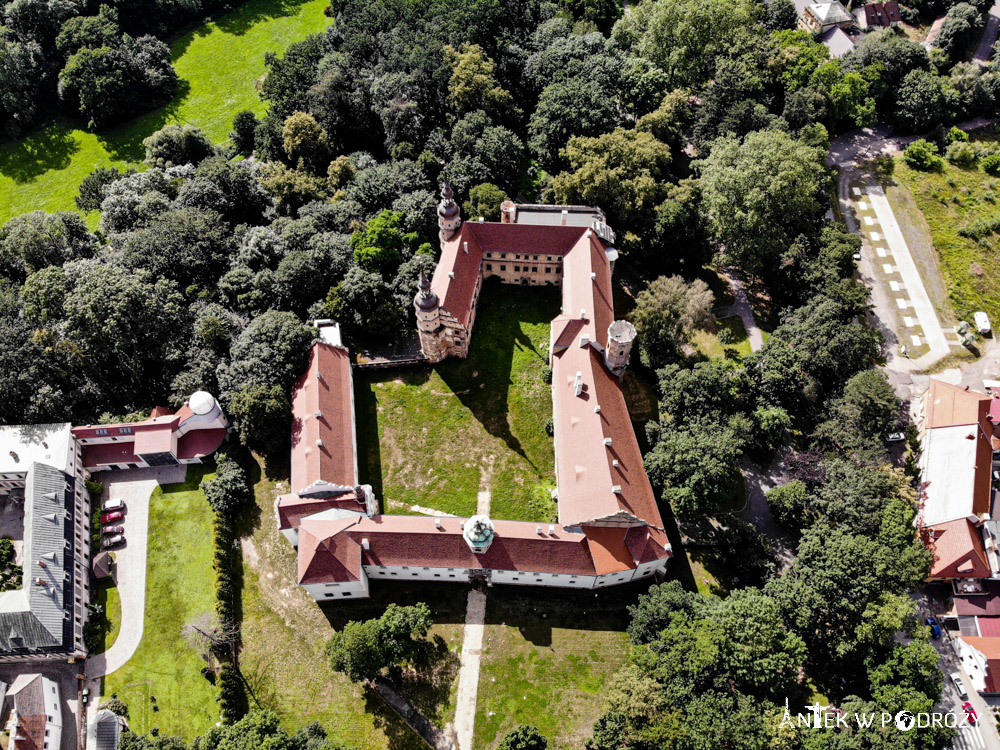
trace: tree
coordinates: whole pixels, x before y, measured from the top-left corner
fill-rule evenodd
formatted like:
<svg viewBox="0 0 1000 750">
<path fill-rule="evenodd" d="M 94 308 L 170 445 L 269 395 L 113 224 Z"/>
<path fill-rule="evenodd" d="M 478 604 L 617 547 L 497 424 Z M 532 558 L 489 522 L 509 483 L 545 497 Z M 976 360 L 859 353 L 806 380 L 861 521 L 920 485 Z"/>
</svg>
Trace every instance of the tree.
<svg viewBox="0 0 1000 750">
<path fill-rule="evenodd" d="M 404 323 L 408 311 L 399 305 L 393 295 L 389 285 L 380 273 L 368 271 L 356 265 L 349 270 L 341 281 L 331 289 L 327 299 L 327 315 L 341 322 L 347 331 L 363 332 L 368 335 L 385 338 L 394 337 Z"/>
<path fill-rule="evenodd" d="M 828 406 L 829 417 L 816 429 L 816 436 L 825 443 L 846 453 L 857 453 L 870 443 L 880 450 L 885 436 L 896 426 L 901 406 L 884 372 L 877 370 L 864 370 L 851 377 L 845 385 L 842 395 Z"/>
<path fill-rule="evenodd" d="M 330 151 L 326 132 L 311 114 L 295 112 L 285 120 L 282 132 L 284 150 L 291 164 L 301 170 L 307 170 L 315 174 L 324 174 L 330 160 Z"/>
<path fill-rule="evenodd" d="M 18 282 L 22 281 L 25 275 L 49 266 L 60 266 L 66 262 L 91 257 L 97 248 L 95 239 L 80 216 L 71 212 L 49 214 L 39 210 L 12 218 L 0 227 L 0 274 Z"/>
<path fill-rule="evenodd" d="M 621 5 L 613 0 L 564 0 L 564 4 L 570 11 L 575 20 L 591 22 L 603 32 L 607 32 L 622 13 Z"/>
<path fill-rule="evenodd" d="M 81 211 L 88 212 L 99 210 L 105 197 L 105 188 L 114 182 L 122 176 L 122 172 L 115 167 L 98 167 L 82 180 L 75 198 L 75 203 Z"/>
<path fill-rule="evenodd" d="M 671 618 L 676 614 L 687 617 L 700 616 L 704 603 L 703 599 L 685 590 L 679 580 L 672 580 L 651 587 L 646 594 L 640 594 L 637 605 L 629 605 L 628 610 L 630 621 L 627 629 L 629 637 L 633 644 L 652 643 L 669 624 Z"/>
<path fill-rule="evenodd" d="M 36 42 L 46 49 L 52 49 L 61 27 L 65 21 L 79 14 L 80 10 L 71 0 L 12 0 L 3 8 L 3 17 L 6 27 L 22 40 Z"/>
<path fill-rule="evenodd" d="M 9 138 L 17 138 L 35 121 L 41 97 L 41 90 L 48 76 L 47 72 L 46 57 L 40 44 L 33 41 L 24 42 L 0 37 L 0 133 Z"/>
<path fill-rule="evenodd" d="M 497 746 L 497 750 L 547 750 L 549 746 L 546 739 L 537 728 L 531 725 L 521 725 L 505 734 Z"/>
<path fill-rule="evenodd" d="M 767 0 L 766 5 L 766 11 L 762 23 L 768 29 L 772 31 L 795 29 L 798 21 L 798 14 L 792 0 Z"/>
<path fill-rule="evenodd" d="M 500 221 L 500 204 L 510 199 L 498 186 L 488 183 L 483 183 L 472 188 L 469 194 L 469 199 L 463 207 L 465 217 L 482 217 L 487 221 Z"/>
<path fill-rule="evenodd" d="M 421 603 L 414 606 L 402 606 L 390 604 L 381 617 L 361 622 L 351 621 L 341 631 L 334 633 L 327 645 L 326 652 L 331 666 L 335 671 L 344 673 L 354 682 L 369 681 L 377 678 L 385 668 L 402 664 L 412 659 L 421 646 L 421 641 L 433 623 L 427 605 Z"/>
<path fill-rule="evenodd" d="M 587 138 L 611 131 L 619 120 L 611 92 L 582 79 L 573 79 L 550 84 L 543 89 L 537 105 L 529 120 L 529 147 L 537 159 L 547 168 L 561 165 L 560 153 L 572 136 Z"/>
<path fill-rule="evenodd" d="M 714 302 L 714 296 L 704 281 L 698 280 L 687 284 L 680 276 L 658 277 L 638 295 L 631 318 L 636 328 L 644 364 L 651 367 L 661 366 L 673 358 L 687 335 L 711 322 L 711 309 Z"/>
<path fill-rule="evenodd" d="M 307 327 L 292 313 L 269 310 L 252 321 L 237 338 L 232 347 L 230 362 L 219 367 L 219 382 L 225 394 L 231 394 L 252 385 L 269 386 L 278 386 L 286 391 L 306 367 L 310 345 L 315 335 L 314 329 Z"/>
<path fill-rule="evenodd" d="M 449 102 L 459 115 L 476 110 L 483 110 L 490 113 L 509 117 L 513 101 L 509 92 L 500 87 L 495 76 L 495 66 L 479 45 L 463 43 L 457 50 L 448 44 L 442 48 L 445 64 L 451 71 L 448 93 Z"/>
<path fill-rule="evenodd" d="M 64 22 L 55 41 L 55 46 L 62 55 L 67 57 L 86 47 L 93 48 L 110 47 L 117 43 L 120 32 L 117 10 L 108 5 L 101 5 L 96 16 L 76 16 Z"/>
<path fill-rule="evenodd" d="M 287 394 L 280 386 L 250 385 L 235 391 L 230 398 L 228 410 L 236 423 L 243 443 L 250 447 L 259 449 L 268 454 L 276 454 L 286 446 L 292 429 L 292 420 L 291 407 Z"/>
<path fill-rule="evenodd" d="M 215 513 L 224 516 L 232 516 L 245 509 L 251 503 L 253 496 L 245 472 L 238 462 L 232 459 L 228 453 L 220 452 L 215 455 L 216 465 L 215 477 L 201 483 L 200 488 Z"/>
<path fill-rule="evenodd" d="M 320 725 L 313 723 L 290 734 L 283 729 L 278 715 L 268 710 L 256 710 L 248 713 L 243 717 L 231 724 L 213 727 L 192 742 L 190 750 L 248 750 L 252 748 L 268 748 L 268 750 L 348 750 L 348 748 L 330 743 L 327 739 L 326 733 Z"/>
<path fill-rule="evenodd" d="M 670 148 L 657 140 L 651 133 L 619 128 L 610 133 L 595 137 L 571 137 L 563 154 L 570 170 L 557 176 L 553 183 L 557 201 L 566 204 L 580 204 L 600 206 L 607 212 L 610 224 L 623 229 L 634 228 L 643 222 L 652 223 L 652 212 L 664 195 L 664 181 L 670 161 Z"/>
<path fill-rule="evenodd" d="M 666 144 L 675 151 L 679 151 L 684 145 L 683 139 L 693 120 L 693 113 L 690 101 L 690 93 L 682 89 L 675 89 L 664 96 L 657 109 L 641 117 L 636 124 L 636 129 L 652 133 L 656 139 Z"/>
<path fill-rule="evenodd" d="M 168 124 L 142 141 L 145 151 L 145 163 L 162 168 L 187 164 L 198 164 L 215 153 L 211 142 L 199 128 L 190 125 Z"/>
<path fill-rule="evenodd" d="M 947 80 L 925 70 L 912 70 L 902 81 L 899 87 L 896 102 L 895 121 L 904 132 L 918 133 L 928 130 L 951 117 L 956 101 L 955 93 L 948 85 Z"/>
<path fill-rule="evenodd" d="M 760 8 L 759 4 L 742 0 L 731 2 L 724 0 L 660 0 L 636 7 L 633 16 L 637 25 L 644 30 L 639 40 L 639 53 L 656 64 L 667 73 L 670 87 L 695 87 L 707 82 L 715 67 L 716 58 L 729 52 L 733 40 L 752 32 Z"/>
<path fill-rule="evenodd" d="M 290 169 L 284 165 L 276 162 L 267 162 L 261 168 L 260 181 L 267 192 L 276 199 L 276 208 L 280 214 L 288 216 L 295 215 L 301 207 L 324 196 L 326 192 L 325 180 L 296 169 Z"/>
<path fill-rule="evenodd" d="M 255 147 L 256 131 L 261 122 L 251 110 L 243 110 L 234 115 L 233 122 L 233 130 L 229 133 L 230 140 L 237 154 L 248 156 L 252 154 Z"/>
<path fill-rule="evenodd" d="M 713 144 L 710 156 L 701 163 L 703 202 L 716 243 L 726 260 L 747 273 L 772 278 L 777 273 L 780 257 L 798 234 L 808 231 L 821 211 L 820 197 L 828 182 L 823 161 L 825 156 L 820 150 L 806 145 L 779 131 L 750 133 L 741 144 L 733 138 L 723 138 Z"/>
</svg>

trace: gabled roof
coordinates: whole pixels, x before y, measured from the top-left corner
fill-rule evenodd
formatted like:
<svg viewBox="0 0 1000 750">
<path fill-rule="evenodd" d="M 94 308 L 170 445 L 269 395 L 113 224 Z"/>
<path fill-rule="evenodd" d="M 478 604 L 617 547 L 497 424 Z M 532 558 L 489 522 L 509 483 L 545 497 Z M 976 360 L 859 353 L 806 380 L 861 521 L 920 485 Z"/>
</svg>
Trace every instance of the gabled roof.
<svg viewBox="0 0 1000 750">
<path fill-rule="evenodd" d="M 981 530 L 967 519 L 957 520 L 925 528 L 922 533 L 925 544 L 931 550 L 933 558 L 929 577 L 938 578 L 988 578 L 992 574 L 987 558 Z"/>
<path fill-rule="evenodd" d="M 919 526 L 932 526 L 964 518 L 970 515 L 980 516 L 990 511 L 991 476 L 993 451 L 991 441 L 975 422 L 971 424 L 927 429 L 923 444 L 922 471 L 919 489 L 921 508 L 918 517 Z"/>
<path fill-rule="evenodd" d="M 291 491 L 300 494 L 316 482 L 333 483 L 350 489 L 357 485 L 357 465 L 351 367 L 348 350 L 316 340 L 311 347 L 308 368 L 295 384 L 292 397 L 293 426 L 292 430 Z"/>
<path fill-rule="evenodd" d="M 302 519 L 333 509 L 341 509 L 361 512 L 365 512 L 365 501 L 359 500 L 355 491 L 350 491 L 342 494 L 325 497 L 303 497 L 293 494 L 286 494 L 279 497 L 276 504 L 279 526 L 280 530 L 300 527 Z"/>
<path fill-rule="evenodd" d="M 357 518 L 322 520 L 306 518 L 299 528 L 298 583 L 303 584 L 358 581 L 361 577 L 361 545 L 342 532 L 357 523 Z"/>
<path fill-rule="evenodd" d="M 930 429 L 962 425 L 978 425 L 986 434 L 992 434 L 992 425 L 988 418 L 992 401 L 990 396 L 936 379 L 931 379 L 928 390 L 924 397 L 925 406 L 924 429 Z"/>
<path fill-rule="evenodd" d="M 826 3 L 812 4 L 808 6 L 808 10 L 822 25 L 830 25 L 854 21 L 853 16 L 851 16 L 841 3 L 836 1 Z"/>
</svg>

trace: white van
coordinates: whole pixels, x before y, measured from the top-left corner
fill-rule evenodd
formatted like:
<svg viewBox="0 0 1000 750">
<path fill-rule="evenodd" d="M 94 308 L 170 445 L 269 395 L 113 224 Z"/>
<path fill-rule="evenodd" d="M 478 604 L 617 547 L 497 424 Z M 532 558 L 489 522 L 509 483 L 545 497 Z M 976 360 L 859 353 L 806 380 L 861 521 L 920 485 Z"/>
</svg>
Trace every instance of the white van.
<svg viewBox="0 0 1000 750">
<path fill-rule="evenodd" d="M 105 502 L 102 507 L 102 511 L 113 511 L 124 510 L 124 501 L 120 499 L 110 499 Z"/>
<path fill-rule="evenodd" d="M 986 312 L 980 311 L 974 313 L 974 322 L 980 335 L 985 335 L 991 333 L 991 324 Z"/>
</svg>

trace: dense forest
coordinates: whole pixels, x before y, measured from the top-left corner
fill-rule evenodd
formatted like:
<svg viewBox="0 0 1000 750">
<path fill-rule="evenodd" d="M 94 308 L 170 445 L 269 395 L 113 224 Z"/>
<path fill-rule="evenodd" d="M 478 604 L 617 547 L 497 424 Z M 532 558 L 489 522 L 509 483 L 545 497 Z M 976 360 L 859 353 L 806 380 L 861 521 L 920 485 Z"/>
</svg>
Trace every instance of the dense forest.
<svg viewBox="0 0 1000 750">
<path fill-rule="evenodd" d="M 825 162 L 831 136 L 884 119 L 904 132 L 923 132 L 997 109 L 1000 81 L 994 68 L 960 61 L 987 3 L 925 2 L 905 11 L 911 19 L 949 13 L 940 47 L 930 52 L 894 30 L 871 32 L 841 61 L 799 29 L 791 0 L 646 0 L 625 17 L 611 0 L 386 0 L 334 0 L 331 27 L 266 60 L 265 115 L 237 114 L 229 144 L 215 146 L 195 128 L 171 124 L 146 140 L 145 171 L 96 170 L 80 187 L 78 207 L 101 215 L 93 232 L 78 212 L 25 214 L 0 227 L 0 422 L 90 421 L 140 414 L 161 401 L 176 405 L 197 388 L 217 392 L 250 448 L 287 453 L 290 385 L 305 365 L 313 317 L 334 316 L 352 342 L 390 341 L 410 330 L 415 279 L 435 263 L 437 186 L 448 179 L 467 216 L 495 218 L 505 197 L 602 206 L 618 237 L 622 269 L 643 284 L 634 314 L 643 364 L 657 379 L 662 417 L 647 426 L 649 477 L 681 519 L 713 514 L 732 493 L 742 455 L 764 462 L 797 430 L 800 449 L 793 481 L 771 492 L 773 512 L 799 538 L 796 557 L 780 575 L 766 540 L 736 525 L 722 542 L 745 559 L 744 587 L 721 600 L 685 592 L 673 583 L 652 589 L 632 613 L 630 663 L 616 676 L 592 739 L 594 748 L 941 748 L 950 741 L 950 730 L 788 733 L 779 726 L 785 699 L 800 707 L 820 692 L 848 710 L 928 710 L 942 690 L 936 655 L 908 594 L 925 576 L 928 556 L 914 536 L 912 477 L 890 467 L 882 440 L 901 410 L 884 376 L 870 369 L 881 353 L 881 336 L 862 322 L 868 291 L 853 278 L 859 238 L 825 217 L 833 178 Z M 66 0 L 13 0 L 0 30 L 0 127 L 13 136 L 58 106 L 79 114 L 97 128 L 172 95 L 176 83 L 161 36 L 212 7 L 165 1 L 89 8 Z M 778 323 L 763 349 L 738 363 L 692 362 L 681 345 L 710 305 L 699 273 L 708 262 L 735 267 L 771 301 Z"/>
</svg>

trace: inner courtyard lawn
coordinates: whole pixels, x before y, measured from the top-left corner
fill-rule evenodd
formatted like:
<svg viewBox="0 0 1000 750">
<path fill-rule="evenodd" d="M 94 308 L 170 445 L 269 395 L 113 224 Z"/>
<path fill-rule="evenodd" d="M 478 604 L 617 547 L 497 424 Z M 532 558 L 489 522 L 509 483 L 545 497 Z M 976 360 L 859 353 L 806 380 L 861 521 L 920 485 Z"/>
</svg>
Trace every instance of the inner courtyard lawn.
<svg viewBox="0 0 1000 750">
<path fill-rule="evenodd" d="M 0 144 L 0 222 L 30 210 L 75 210 L 74 198 L 81 180 L 97 167 L 140 167 L 144 154 L 142 140 L 169 122 L 199 126 L 215 144 L 226 141 L 234 114 L 246 108 L 260 114 L 265 109 L 256 89 L 265 72 L 264 53 L 281 52 L 290 44 L 325 28 L 330 21 L 324 14 L 329 0 L 250 0 L 238 8 L 177 38 L 172 45 L 172 58 L 180 80 L 179 95 L 168 104 L 120 126 L 97 134 L 80 129 L 80 122 L 62 119 L 17 141 Z"/>
<path fill-rule="evenodd" d="M 952 307 L 959 319 L 971 322 L 973 313 L 979 310 L 987 311 L 995 326 L 1000 317 L 1000 265 L 996 261 L 996 253 L 1000 245 L 1000 178 L 988 175 L 977 166 L 961 168 L 944 160 L 940 170 L 927 172 L 910 169 L 900 156 L 895 161 L 895 168 L 891 180 L 909 191 L 928 225 Z M 963 236 L 959 232 L 977 222 L 996 222 L 992 231 L 984 231 L 980 239 Z M 996 141 L 995 129 L 991 127 L 971 134 L 971 141 Z"/>
<path fill-rule="evenodd" d="M 200 673 L 205 664 L 196 650 L 183 639 L 182 630 L 191 621 L 214 610 L 213 548 L 211 534 L 212 511 L 199 486 L 201 480 L 211 477 L 204 466 L 190 466 L 184 483 L 159 487 L 153 493 L 150 503 L 145 619 L 142 639 L 137 651 L 124 666 L 105 678 L 104 697 L 115 694 L 129 705 L 131 729 L 145 734 L 156 728 L 162 735 L 176 735 L 189 740 L 206 731 L 218 721 L 217 689 Z"/>
<path fill-rule="evenodd" d="M 487 285 L 481 296 L 468 359 L 449 359 L 437 365 L 355 373 L 355 394 L 361 480 L 372 484 L 387 513 L 404 513 L 414 505 L 468 517 L 476 512 L 478 490 L 491 490 L 491 517 L 544 522 L 555 519 L 555 503 L 550 496 L 555 484 L 553 441 L 545 427 L 552 414 L 551 386 L 545 379 L 550 322 L 560 311 L 559 289 Z"/>
</svg>

